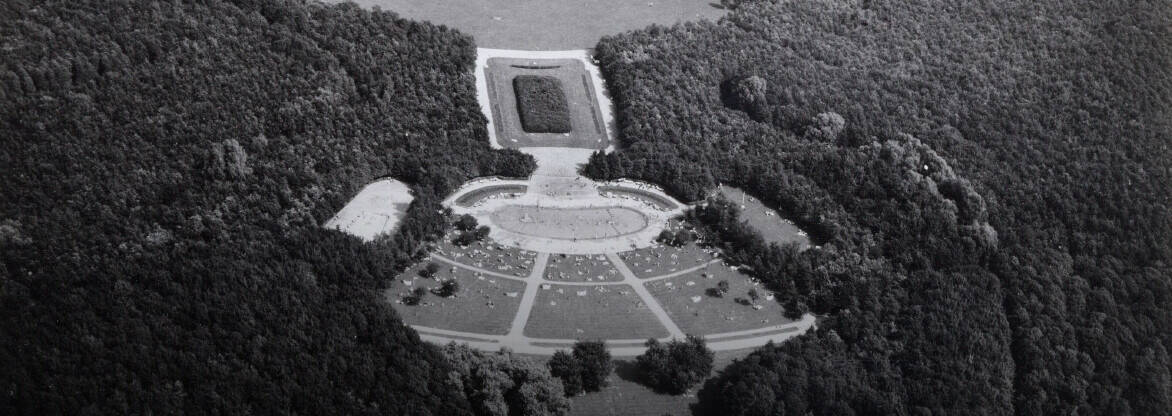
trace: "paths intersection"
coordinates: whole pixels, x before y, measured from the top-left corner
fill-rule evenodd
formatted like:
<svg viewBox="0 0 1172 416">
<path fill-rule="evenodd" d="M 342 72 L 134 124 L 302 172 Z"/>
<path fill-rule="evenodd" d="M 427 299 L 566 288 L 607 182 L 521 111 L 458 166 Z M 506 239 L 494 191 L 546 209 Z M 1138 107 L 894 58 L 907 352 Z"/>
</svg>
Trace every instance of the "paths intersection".
<svg viewBox="0 0 1172 416">
<path fill-rule="evenodd" d="M 620 281 L 598 282 L 571 282 L 548 280 L 543 277 L 551 254 L 539 252 L 534 262 L 533 269 L 526 278 L 505 274 L 463 263 L 439 254 L 432 254 L 432 259 L 437 261 L 485 275 L 523 282 L 525 286 L 518 309 L 507 334 L 503 335 L 494 335 L 412 325 L 425 341 L 442 344 L 453 342 L 466 343 L 475 348 L 488 351 L 496 351 L 505 346 L 517 353 L 549 355 L 558 350 L 570 348 L 576 339 L 541 338 L 526 336 L 524 330 L 531 314 L 539 291 L 544 283 L 571 286 L 611 286 L 622 285 L 630 287 L 670 335 L 659 340 L 663 341 L 686 336 L 645 286 L 649 283 L 690 273 L 720 262 L 715 260 L 689 268 L 657 276 L 641 279 L 636 276 L 616 253 L 605 253 L 606 257 L 624 278 Z M 777 343 L 804 333 L 813 326 L 815 320 L 812 315 L 806 315 L 799 321 L 745 330 L 695 335 L 703 336 L 714 351 L 733 350 L 758 347 L 771 341 Z M 607 339 L 606 342 L 614 356 L 632 356 L 641 354 L 645 349 L 642 345 L 647 339 Z M 581 319 L 591 319 L 588 315 Z"/>
</svg>

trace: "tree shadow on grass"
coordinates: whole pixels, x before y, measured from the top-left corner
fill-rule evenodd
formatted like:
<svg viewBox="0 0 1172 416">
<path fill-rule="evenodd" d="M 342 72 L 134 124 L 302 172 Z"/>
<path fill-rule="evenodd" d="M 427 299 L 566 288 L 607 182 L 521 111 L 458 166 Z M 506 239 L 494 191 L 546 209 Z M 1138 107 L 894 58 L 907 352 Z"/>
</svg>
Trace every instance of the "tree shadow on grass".
<svg viewBox="0 0 1172 416">
<path fill-rule="evenodd" d="M 614 360 L 615 368 L 615 373 L 620 379 L 636 383 L 645 386 L 644 380 L 636 364 L 633 360 Z"/>
</svg>

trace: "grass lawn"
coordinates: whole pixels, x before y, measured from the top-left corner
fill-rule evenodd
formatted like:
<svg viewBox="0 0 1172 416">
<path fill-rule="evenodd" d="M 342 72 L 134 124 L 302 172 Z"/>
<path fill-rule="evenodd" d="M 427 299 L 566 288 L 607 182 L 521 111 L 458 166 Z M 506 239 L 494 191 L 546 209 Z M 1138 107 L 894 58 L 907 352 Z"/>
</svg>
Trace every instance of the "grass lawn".
<svg viewBox="0 0 1172 416">
<path fill-rule="evenodd" d="M 590 286 L 586 287 L 551 284 L 543 284 L 539 291 L 524 333 L 529 337 L 572 339 L 637 339 L 668 336 L 668 333 L 628 285 Z"/>
<path fill-rule="evenodd" d="M 640 278 L 646 278 L 658 276 L 702 265 L 716 258 L 712 253 L 693 243 L 678 248 L 660 244 L 650 247 L 619 253 L 619 256 L 633 273 Z"/>
<path fill-rule="evenodd" d="M 487 240 L 474 243 L 463 247 L 451 243 L 456 234 L 450 232 L 435 249 L 436 253 L 452 259 L 460 263 L 518 277 L 527 277 L 531 271 L 536 257 L 536 252 L 524 250 L 514 247 L 503 246 Z"/>
<path fill-rule="evenodd" d="M 550 256 L 544 275 L 545 280 L 555 281 L 586 282 L 621 281 L 622 277 L 614 266 L 602 255 L 576 255 L 556 254 Z"/>
<path fill-rule="evenodd" d="M 476 276 L 476 272 L 439 263 L 442 267 L 434 279 L 418 277 L 418 272 L 430 262 L 424 261 L 409 268 L 394 282 L 386 294 L 387 298 L 406 323 L 442 329 L 501 335 L 506 334 L 517 311 L 525 283 L 507 279 L 489 276 Z M 460 291 L 454 296 L 445 298 L 429 293 L 420 305 L 407 305 L 400 302 L 401 298 L 416 287 L 437 288 L 442 280 L 454 279 L 460 284 Z"/>
<path fill-rule="evenodd" d="M 768 208 L 759 200 L 737 188 L 726 186 L 720 186 L 717 191 L 727 199 L 741 208 L 740 216 L 742 221 L 745 221 L 764 238 L 766 242 L 782 245 L 791 243 L 795 243 L 803 250 L 810 246 L 810 241 L 806 233 L 801 230 L 792 222 L 784 218 L 775 210 Z"/>
<path fill-rule="evenodd" d="M 703 335 L 751 329 L 793 322 L 782 316 L 783 308 L 775 301 L 770 299 L 769 292 L 762 286 L 754 286 L 748 276 L 739 273 L 721 264 L 714 264 L 704 272 L 694 272 L 680 276 L 648 283 L 647 288 L 667 312 L 674 322 L 686 333 Z M 706 293 L 708 289 L 717 287 L 718 281 L 729 281 L 729 292 L 722 297 L 713 297 Z M 761 297 L 754 303 L 758 308 L 735 302 L 738 297 L 748 299 L 747 292 L 755 288 Z"/>
<path fill-rule="evenodd" d="M 691 415 L 690 406 L 697 402 L 694 392 L 698 387 L 688 394 L 677 396 L 656 393 L 636 381 L 639 375 L 635 368 L 633 359 L 616 360 L 616 371 L 611 377 L 609 386 L 598 392 L 579 396 L 572 398 L 571 415 L 584 416 L 606 415 L 641 416 L 659 416 L 667 414 L 680 416 Z M 752 349 L 716 352 L 713 374 L 732 363 L 734 359 L 740 359 L 751 353 Z"/>
<path fill-rule="evenodd" d="M 557 78 L 547 76 L 527 75 L 519 75 L 513 79 L 513 87 L 517 102 L 517 108 L 523 130 L 529 133 L 568 133 L 572 129 L 565 95 L 560 82 Z"/>
<path fill-rule="evenodd" d="M 603 149 L 610 145 L 609 139 L 600 106 L 596 98 L 595 87 L 583 62 L 577 59 L 538 59 L 493 57 L 487 60 L 487 66 L 484 70 L 494 127 L 499 145 L 510 148 L 533 147 L 568 147 L 594 149 Z M 544 112 L 551 116 L 556 113 L 563 113 L 568 119 L 569 127 L 563 130 L 545 129 L 534 129 L 546 123 L 535 121 L 545 119 Z M 565 110 L 561 111 L 562 104 L 553 104 L 557 109 L 549 108 L 551 100 L 545 100 L 538 97 L 555 97 L 559 95 L 552 91 L 555 82 L 559 87 Z M 520 85 L 514 83 L 519 79 Z"/>
<path fill-rule="evenodd" d="M 559 50 L 593 48 L 602 36 L 643 28 L 652 24 L 671 25 L 675 23 L 702 19 L 715 20 L 727 11 L 712 6 L 709 0 L 665 0 L 643 1 L 619 0 L 592 0 L 588 2 L 564 0 L 527 1 L 505 0 L 354 0 L 360 5 L 367 8 L 377 6 L 406 18 L 446 25 L 474 36 L 477 47 L 532 50 Z"/>
</svg>

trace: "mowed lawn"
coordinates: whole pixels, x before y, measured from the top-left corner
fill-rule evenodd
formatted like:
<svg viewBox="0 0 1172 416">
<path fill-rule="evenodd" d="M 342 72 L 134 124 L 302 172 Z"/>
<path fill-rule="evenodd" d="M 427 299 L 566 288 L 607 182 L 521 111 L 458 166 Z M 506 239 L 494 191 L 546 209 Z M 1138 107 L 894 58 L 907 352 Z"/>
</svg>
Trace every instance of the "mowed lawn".
<svg viewBox="0 0 1172 416">
<path fill-rule="evenodd" d="M 749 278 L 721 264 L 714 264 L 704 272 L 695 272 L 676 277 L 650 282 L 646 286 L 676 324 L 687 334 L 706 335 L 759 328 L 793 322 L 782 315 L 783 309 L 779 303 L 770 299 L 769 292 L 762 286 L 754 286 Z M 711 288 L 716 288 L 721 280 L 729 281 L 729 292 L 721 297 L 711 296 L 705 292 Z M 736 302 L 735 298 L 749 299 L 747 294 L 750 289 L 756 289 L 760 297 L 753 305 L 744 305 Z"/>
<path fill-rule="evenodd" d="M 608 261 L 604 255 L 578 255 L 552 254 L 549 259 L 544 274 L 544 279 L 551 281 L 580 282 L 608 282 L 619 281 L 623 279 L 616 268 Z"/>
<path fill-rule="evenodd" d="M 793 243 L 803 250 L 810 247 L 810 241 L 808 236 L 792 222 L 784 218 L 775 210 L 769 208 L 757 199 L 737 188 L 722 185 L 718 190 L 721 195 L 741 208 L 740 213 L 741 220 L 746 222 L 769 243 L 775 243 L 782 245 Z"/>
<path fill-rule="evenodd" d="M 659 276 L 703 265 L 717 258 L 712 251 L 699 247 L 695 242 L 678 248 L 660 244 L 650 247 L 623 252 L 618 254 L 620 258 L 637 277 L 644 278 Z"/>
<path fill-rule="evenodd" d="M 455 233 L 449 233 L 439 244 L 434 253 L 438 254 L 463 264 L 517 277 L 527 277 L 532 270 L 536 256 L 535 252 L 524 250 L 514 247 L 500 245 L 488 240 L 473 243 L 466 246 L 459 246 L 452 243 Z M 442 266 L 447 266 L 447 263 L 440 261 L 434 261 Z"/>
<path fill-rule="evenodd" d="M 425 261 L 410 267 L 394 282 L 386 294 L 388 300 L 407 324 L 420 325 L 435 328 L 478 333 L 502 335 L 507 333 L 517 312 L 524 286 L 523 282 L 491 276 L 478 276 L 476 272 L 442 263 L 435 263 L 443 266 L 434 278 L 421 278 L 417 273 L 429 263 Z M 423 298 L 423 302 L 417 305 L 407 305 L 401 302 L 402 297 L 418 286 L 431 289 L 439 286 L 441 281 L 454 278 L 460 285 L 460 291 L 454 296 L 445 298 L 429 293 Z"/>
<path fill-rule="evenodd" d="M 694 394 L 699 385 L 687 394 L 676 396 L 656 393 L 636 381 L 638 373 L 634 368 L 634 359 L 616 359 L 616 372 L 610 376 L 610 385 L 598 392 L 586 394 L 572 398 L 571 416 L 654 416 L 669 415 L 684 416 L 693 414 L 689 408 L 698 401 Z M 714 374 L 737 359 L 743 358 L 753 351 L 752 349 L 715 352 Z M 548 362 L 547 357 L 541 362 Z"/>
<path fill-rule="evenodd" d="M 433 0 L 429 1 L 407 0 L 354 0 L 358 4 L 367 8 L 378 6 L 383 10 L 395 12 L 405 18 L 427 21 L 451 27 L 473 36 L 478 47 L 505 49 L 538 50 L 557 50 L 593 48 L 602 36 L 643 28 L 652 24 L 671 25 L 677 22 L 694 21 L 705 19 L 714 21 L 725 14 L 725 10 L 712 6 L 710 0 L 576 0 Z"/>
<path fill-rule="evenodd" d="M 577 339 L 640 339 L 665 337 L 669 334 L 629 285 L 573 286 L 546 283 L 540 289 L 523 335 L 540 338 Z"/>
</svg>

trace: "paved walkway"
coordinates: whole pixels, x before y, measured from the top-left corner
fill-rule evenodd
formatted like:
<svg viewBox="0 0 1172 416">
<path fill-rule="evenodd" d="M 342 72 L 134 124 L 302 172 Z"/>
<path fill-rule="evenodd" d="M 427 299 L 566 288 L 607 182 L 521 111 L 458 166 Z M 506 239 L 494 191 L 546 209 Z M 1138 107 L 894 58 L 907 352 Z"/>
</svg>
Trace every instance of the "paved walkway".
<svg viewBox="0 0 1172 416">
<path fill-rule="evenodd" d="M 517 311 L 512 321 L 509 332 L 504 335 L 494 335 L 412 325 L 424 340 L 435 343 L 444 344 L 451 342 L 466 343 L 475 348 L 487 351 L 495 351 L 506 347 L 518 353 L 550 355 L 557 351 L 570 348 L 576 339 L 537 338 L 526 336 L 524 332 L 542 284 L 579 286 L 628 285 L 633 290 L 670 335 L 659 340 L 681 339 L 685 337 L 684 333 L 646 288 L 646 284 L 696 271 L 721 260 L 716 260 L 686 269 L 640 280 L 616 253 L 606 253 L 606 257 L 624 278 L 620 281 L 602 282 L 566 282 L 545 280 L 543 276 L 551 253 L 539 252 L 527 277 L 513 276 L 462 263 L 439 254 L 432 254 L 432 259 L 488 276 L 524 282 L 525 288 Z M 745 330 L 700 335 L 708 341 L 708 345 L 713 351 L 732 350 L 758 347 L 770 342 L 780 342 L 804 333 L 815 325 L 814 316 L 807 314 L 800 321 Z M 635 356 L 643 353 L 645 339 L 605 339 L 613 356 Z"/>
<path fill-rule="evenodd" d="M 532 269 L 527 277 L 509 275 L 465 264 L 439 254 L 431 254 L 433 259 L 483 275 L 523 282 L 525 288 L 518 308 L 506 335 L 492 335 L 413 325 L 423 340 L 436 343 L 461 342 L 482 350 L 495 351 L 507 347 L 518 353 L 549 355 L 559 350 L 569 349 L 576 340 L 527 337 L 524 333 L 542 284 L 578 286 L 626 285 L 630 287 L 669 335 L 663 341 L 685 337 L 684 333 L 645 285 L 650 283 L 696 271 L 721 260 L 715 260 L 690 268 L 640 280 L 616 253 L 654 244 L 655 237 L 671 218 L 683 212 L 685 206 L 654 186 L 630 181 L 599 183 L 580 176 L 578 168 L 587 162 L 594 149 L 547 147 L 525 147 L 518 150 L 533 156 L 538 164 L 535 172 L 525 180 L 483 179 L 467 184 L 443 202 L 458 214 L 470 214 L 491 227 L 490 238 L 502 244 L 539 252 Z M 547 208 L 624 207 L 639 211 L 647 221 L 637 233 L 600 239 L 564 238 L 577 234 L 560 232 L 535 235 L 512 232 L 493 222 L 492 212 L 510 206 L 534 206 Z M 489 58 L 500 57 L 539 59 L 581 59 L 590 76 L 610 141 L 614 139 L 613 108 L 599 72 L 586 50 L 545 52 L 478 49 L 475 75 L 481 108 L 489 122 L 489 140 L 494 149 L 502 147 L 496 134 L 485 69 Z M 573 254 L 604 254 L 623 277 L 622 281 L 600 282 L 562 282 L 543 279 L 550 252 Z M 719 333 L 701 334 L 714 351 L 754 348 L 770 342 L 781 342 L 805 332 L 816 324 L 813 315 L 806 315 L 799 321 L 753 329 Z M 511 198 L 486 199 L 465 207 L 452 203 L 461 196 L 488 186 L 526 184 L 525 194 Z M 645 352 L 644 339 L 605 339 L 613 356 L 631 356 Z M 614 188 L 631 188 L 631 195 L 652 194 L 675 208 L 667 209 L 643 198 L 605 196 L 599 191 L 602 186 Z M 553 228 L 561 223 L 545 222 Z"/>
</svg>

